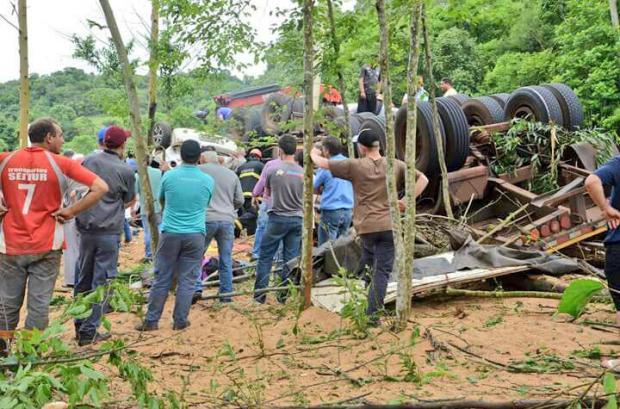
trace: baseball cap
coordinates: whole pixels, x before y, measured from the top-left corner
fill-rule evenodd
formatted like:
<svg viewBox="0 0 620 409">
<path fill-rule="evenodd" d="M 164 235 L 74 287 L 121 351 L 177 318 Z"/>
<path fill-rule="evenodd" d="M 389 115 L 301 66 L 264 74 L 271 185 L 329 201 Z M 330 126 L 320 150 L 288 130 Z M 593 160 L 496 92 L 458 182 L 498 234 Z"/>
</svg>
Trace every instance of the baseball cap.
<svg viewBox="0 0 620 409">
<path fill-rule="evenodd" d="M 195 140 L 185 140 L 182 144 L 180 149 L 181 157 L 184 162 L 192 163 L 196 163 L 200 157 L 201 153 L 201 147 L 199 143 Z"/>
<path fill-rule="evenodd" d="M 108 148 L 114 149 L 119 147 L 131 136 L 131 132 L 117 126 L 110 126 L 105 132 L 104 141 L 104 145 Z"/>
<path fill-rule="evenodd" d="M 102 127 L 97 133 L 97 138 L 99 145 L 103 145 L 103 143 L 105 135 L 106 132 L 109 127 Z"/>
<path fill-rule="evenodd" d="M 257 148 L 253 148 L 249 153 L 250 156 L 254 155 L 260 158 L 262 158 L 262 152 Z"/>
<path fill-rule="evenodd" d="M 356 142 L 366 147 L 371 148 L 380 147 L 380 141 L 379 137 L 375 132 L 370 129 L 362 129 L 358 135 L 354 136 L 352 140 L 354 143 Z"/>
</svg>

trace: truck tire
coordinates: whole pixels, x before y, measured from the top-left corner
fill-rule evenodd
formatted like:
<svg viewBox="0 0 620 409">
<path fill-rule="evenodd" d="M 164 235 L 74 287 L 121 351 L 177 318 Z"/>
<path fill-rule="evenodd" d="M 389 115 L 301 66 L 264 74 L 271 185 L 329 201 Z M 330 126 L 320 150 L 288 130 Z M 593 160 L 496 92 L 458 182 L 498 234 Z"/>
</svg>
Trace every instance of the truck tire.
<svg viewBox="0 0 620 409">
<path fill-rule="evenodd" d="M 551 84 L 543 84 L 542 86 L 551 92 L 556 97 L 561 109 L 564 122 L 564 127 L 568 130 L 573 131 L 581 127 L 584 118 L 583 107 L 579 99 L 572 89 L 565 84 L 557 83 L 553 83 Z"/>
<path fill-rule="evenodd" d="M 254 106 L 246 110 L 244 121 L 244 140 L 250 141 L 254 138 L 263 136 L 264 134 L 261 124 L 261 107 Z"/>
<path fill-rule="evenodd" d="M 276 135 L 280 133 L 280 123 L 288 121 L 291 115 L 292 103 L 293 102 L 291 97 L 282 93 L 274 93 L 267 98 L 262 108 L 261 115 L 261 124 L 264 132 L 269 135 Z"/>
<path fill-rule="evenodd" d="M 305 102 L 303 96 L 299 96 L 294 98 L 292 104 L 291 113 L 298 117 L 303 117 L 304 113 Z"/>
<path fill-rule="evenodd" d="M 166 149 L 171 145 L 172 139 L 171 141 L 172 135 L 172 128 L 168 123 L 164 122 L 157 122 L 153 127 L 153 141 L 155 144 L 155 146 L 159 146 Z"/>
<path fill-rule="evenodd" d="M 545 123 L 553 122 L 561 126 L 564 124 L 561 108 L 558 101 L 551 91 L 541 86 L 530 86 L 520 88 L 513 92 L 505 108 L 505 119 L 509 121 L 515 118 L 529 118 L 535 121 Z"/>
<path fill-rule="evenodd" d="M 432 119 L 432 111 L 430 103 L 425 101 L 417 103 L 416 150 L 416 169 L 424 173 L 427 177 L 431 178 L 438 174 L 439 168 L 436 144 Z M 396 114 L 396 118 L 394 126 L 395 133 L 396 157 L 401 160 L 405 160 L 406 144 L 407 108 L 405 106 L 400 108 Z M 445 147 L 445 134 L 443 126 L 440 120 L 440 133 L 444 141 Z"/>
<path fill-rule="evenodd" d="M 504 109 L 507 102 L 510 98 L 510 94 L 506 93 L 497 93 L 499 94 L 490 95 L 491 99 L 492 98 Z"/>
<path fill-rule="evenodd" d="M 503 122 L 504 120 L 504 110 L 496 100 L 490 97 L 485 96 L 471 99 L 461 105 L 470 126 L 480 126 L 493 124 Z"/>
<path fill-rule="evenodd" d="M 364 131 L 369 131 L 379 136 L 381 154 L 385 156 L 386 146 L 385 119 L 385 117 L 375 115 L 371 113 L 371 116 L 366 119 L 361 123 L 360 128 L 358 133 Z"/>
<path fill-rule="evenodd" d="M 471 98 L 468 95 L 464 94 L 458 94 L 456 95 L 449 96 L 446 98 L 450 98 L 454 100 L 460 105 L 461 105 L 465 102 Z"/>
<path fill-rule="evenodd" d="M 469 153 L 469 126 L 464 112 L 457 102 L 451 98 L 436 98 L 438 112 L 444 128 L 446 141 L 445 146 L 445 159 L 448 172 L 460 169 L 464 164 Z"/>
</svg>

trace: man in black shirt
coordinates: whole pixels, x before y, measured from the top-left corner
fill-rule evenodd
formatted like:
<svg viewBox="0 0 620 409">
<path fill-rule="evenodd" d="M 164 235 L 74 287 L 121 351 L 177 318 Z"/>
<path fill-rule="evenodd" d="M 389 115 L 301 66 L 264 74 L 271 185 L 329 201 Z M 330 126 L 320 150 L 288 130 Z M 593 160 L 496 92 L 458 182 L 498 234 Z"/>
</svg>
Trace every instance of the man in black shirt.
<svg viewBox="0 0 620 409">
<path fill-rule="evenodd" d="M 357 111 L 358 113 L 365 112 L 370 112 L 375 113 L 377 106 L 377 94 L 380 89 L 380 69 L 374 65 L 366 64 L 361 68 L 358 84 L 359 84 L 359 94 Z"/>
</svg>

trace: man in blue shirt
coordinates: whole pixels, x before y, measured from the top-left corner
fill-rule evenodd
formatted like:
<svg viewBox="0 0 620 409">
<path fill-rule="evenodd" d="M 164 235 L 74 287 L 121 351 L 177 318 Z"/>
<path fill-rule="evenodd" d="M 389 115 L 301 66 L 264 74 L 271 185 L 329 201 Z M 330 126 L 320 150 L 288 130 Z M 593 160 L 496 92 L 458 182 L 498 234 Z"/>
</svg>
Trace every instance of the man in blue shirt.
<svg viewBox="0 0 620 409">
<path fill-rule="evenodd" d="M 175 273 L 177 282 L 176 297 L 173 315 L 173 330 L 182 330 L 189 326 L 188 316 L 196 282 L 200 273 L 201 265 L 205 242 L 205 210 L 209 205 L 215 186 L 213 178 L 200 170 L 197 165 L 201 154 L 200 144 L 194 140 L 185 140 L 181 147 L 181 156 L 183 164 L 167 172 L 162 179 L 160 197 L 163 209 L 163 220 L 161 226 L 161 235 L 156 255 L 155 270 L 155 279 L 149 295 L 148 310 L 144 321 L 135 328 L 140 331 L 156 331 Z"/>
<path fill-rule="evenodd" d="M 322 187 L 320 210 L 320 223 L 318 233 L 318 242 L 320 246 L 328 240 L 334 240 L 347 232 L 351 224 L 354 199 L 353 194 L 353 188 L 351 182 L 346 180 L 334 177 L 328 169 L 318 169 L 314 179 L 314 188 L 317 194 Z M 337 138 L 329 136 L 322 140 L 322 153 L 325 158 L 338 161 L 346 159 L 342 153 L 342 144 Z"/>
<path fill-rule="evenodd" d="M 603 216 L 607 220 L 609 229 L 605 239 L 605 248 L 606 252 L 605 265 L 605 273 L 610 289 L 610 294 L 615 305 L 616 311 L 616 324 L 620 326 L 620 281 L 620 232 L 618 228 L 620 224 L 620 156 L 617 156 L 598 169 L 592 174 L 588 176 L 585 182 L 585 186 L 593 202 L 602 210 Z M 610 201 L 605 196 L 604 187 L 612 187 Z"/>
</svg>

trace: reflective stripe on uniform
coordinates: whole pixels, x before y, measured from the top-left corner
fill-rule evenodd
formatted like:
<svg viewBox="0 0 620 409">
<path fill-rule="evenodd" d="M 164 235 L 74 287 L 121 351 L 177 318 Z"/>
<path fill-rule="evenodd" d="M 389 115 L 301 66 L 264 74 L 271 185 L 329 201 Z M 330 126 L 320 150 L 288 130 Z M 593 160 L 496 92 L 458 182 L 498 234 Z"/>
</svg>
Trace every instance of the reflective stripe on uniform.
<svg viewBox="0 0 620 409">
<path fill-rule="evenodd" d="M 260 179 L 260 175 L 253 171 L 248 171 L 246 172 L 241 172 L 239 175 L 239 179 L 247 177 L 252 177 L 256 179 Z"/>
</svg>

